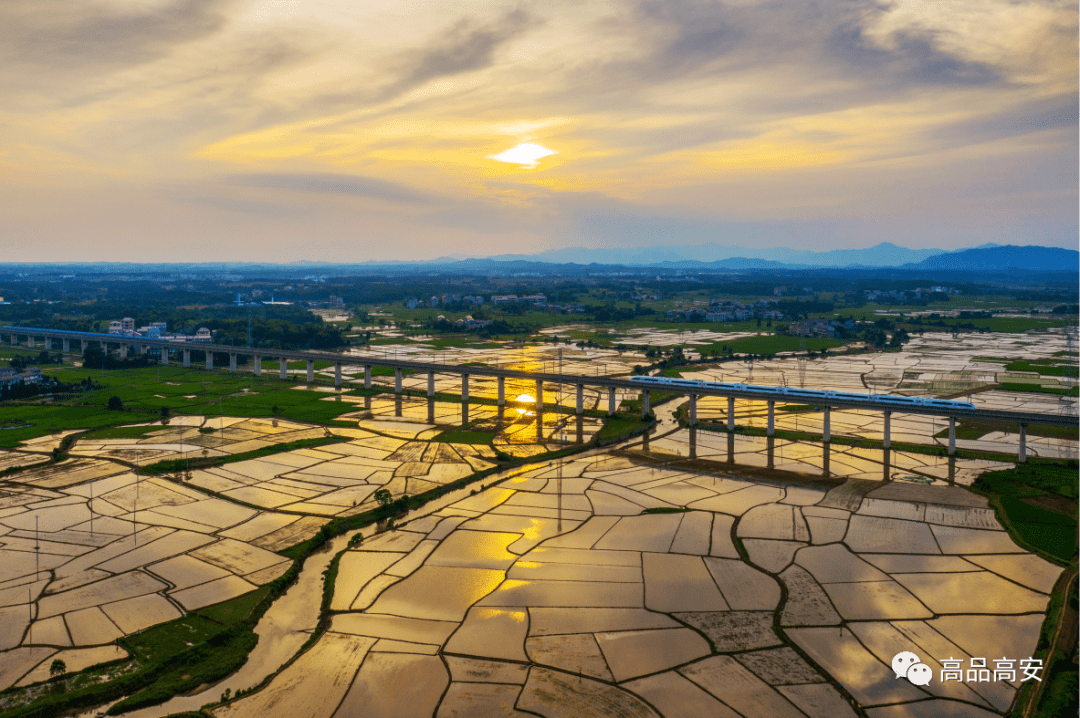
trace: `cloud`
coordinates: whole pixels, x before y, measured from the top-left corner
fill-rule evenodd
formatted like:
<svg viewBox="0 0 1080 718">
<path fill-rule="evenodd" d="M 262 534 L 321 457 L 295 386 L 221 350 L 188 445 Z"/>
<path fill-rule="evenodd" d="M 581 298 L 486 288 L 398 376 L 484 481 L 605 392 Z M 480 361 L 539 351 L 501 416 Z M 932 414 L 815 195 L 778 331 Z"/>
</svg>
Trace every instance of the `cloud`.
<svg viewBox="0 0 1080 718">
<path fill-rule="evenodd" d="M 259 217 L 288 216 L 318 232 L 334 222 L 346 239 L 361 205 L 369 228 L 380 222 L 403 235 L 474 237 L 503 251 L 523 251 L 509 240 L 556 244 L 566 235 L 629 243 L 761 226 L 753 241 L 790 237 L 803 225 L 813 241 L 829 242 L 829 223 L 849 228 L 845 242 L 878 232 L 904 244 L 906 227 L 918 225 L 944 246 L 981 233 L 1008 241 L 1008 216 L 1038 206 L 1047 227 L 1075 225 L 1076 3 L 1036 0 L 881 1 L 704 0 L 607 2 L 468 0 L 452 3 L 328 0 L 0 0 L 0 122 L 7 155 L 0 158 L 0 201 L 29 217 L 31 207 L 61 235 L 84 231 L 52 186 L 114 194 L 130 221 L 144 215 L 147 237 L 168 233 L 131 195 L 132 186 L 153 190 L 226 241 L 245 226 L 266 230 Z M 530 171 L 489 159 L 524 143 L 557 151 Z"/>
<path fill-rule="evenodd" d="M 116 5 L 84 0 L 4 0 L 4 19 L 0 26 L 0 59 L 8 76 L 36 68 L 49 71 L 66 70 L 84 73 L 104 71 L 151 62 L 165 55 L 177 45 L 207 37 L 221 30 L 226 23 L 230 3 L 219 0 L 175 0 L 150 7 L 120 9 Z"/>
<path fill-rule="evenodd" d="M 238 186 L 275 189 L 293 191 L 368 197 L 397 203 L 416 204 L 432 204 L 437 201 L 434 196 L 414 189 L 400 183 L 368 177 L 353 175 L 325 173 L 251 173 L 230 175 L 227 179 L 227 183 Z"/>
<path fill-rule="evenodd" d="M 439 32 L 437 38 L 427 46 L 406 50 L 389 64 L 399 66 L 402 76 L 383 91 L 383 98 L 393 96 L 436 79 L 472 72 L 486 68 L 493 64 L 497 50 L 505 44 L 537 26 L 537 18 L 516 8 L 489 23 L 478 23 L 476 19 L 466 18 L 458 20 L 449 29 Z"/>
</svg>

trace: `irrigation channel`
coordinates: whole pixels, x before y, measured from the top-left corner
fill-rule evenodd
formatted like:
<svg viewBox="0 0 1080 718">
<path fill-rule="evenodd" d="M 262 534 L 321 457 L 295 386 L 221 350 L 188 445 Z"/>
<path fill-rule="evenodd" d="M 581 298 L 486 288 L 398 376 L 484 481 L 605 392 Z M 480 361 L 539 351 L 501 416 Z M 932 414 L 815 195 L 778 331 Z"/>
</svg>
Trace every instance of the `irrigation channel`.
<svg viewBox="0 0 1080 718">
<path fill-rule="evenodd" d="M 372 526 L 338 536 L 307 557 L 297 581 L 269 608 L 255 628 L 259 641 L 241 669 L 221 681 L 193 694 L 177 696 L 163 704 L 122 714 L 127 718 L 154 718 L 186 711 L 196 711 L 206 704 L 219 701 L 224 691 L 229 690 L 233 693 L 253 687 L 294 657 L 316 628 L 319 621 L 323 592 L 323 575 L 336 555 L 347 547 L 351 538 L 361 532 L 367 537 L 374 535 Z M 467 486 L 433 500 L 410 513 L 409 521 L 420 519 L 468 497 L 475 487 Z M 538 464 L 526 464 L 489 477 L 483 483 L 489 487 L 498 482 L 535 469 Z M 678 430 L 678 423 L 666 413 L 651 433 L 654 438 Z M 575 456 L 581 458 L 629 446 L 641 441 L 640 436 L 618 444 L 589 450 Z M 109 708 L 110 703 L 79 714 L 78 718 L 93 718 Z"/>
</svg>

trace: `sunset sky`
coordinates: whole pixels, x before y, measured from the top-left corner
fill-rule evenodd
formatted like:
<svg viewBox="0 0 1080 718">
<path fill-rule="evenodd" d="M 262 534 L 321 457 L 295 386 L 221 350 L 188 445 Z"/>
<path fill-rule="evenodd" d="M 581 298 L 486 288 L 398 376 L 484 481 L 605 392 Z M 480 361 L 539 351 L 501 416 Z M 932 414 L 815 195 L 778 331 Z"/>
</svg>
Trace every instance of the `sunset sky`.
<svg viewBox="0 0 1080 718">
<path fill-rule="evenodd" d="M 703 243 L 831 249 L 891 242 L 911 247 L 961 248 L 986 242 L 1078 246 L 1077 3 L 1003 0 L 783 1 L 502 2 L 497 0 L 3 0 L 0 14 L 0 261 L 353 261 L 537 252 L 561 247 L 630 247 Z"/>
</svg>

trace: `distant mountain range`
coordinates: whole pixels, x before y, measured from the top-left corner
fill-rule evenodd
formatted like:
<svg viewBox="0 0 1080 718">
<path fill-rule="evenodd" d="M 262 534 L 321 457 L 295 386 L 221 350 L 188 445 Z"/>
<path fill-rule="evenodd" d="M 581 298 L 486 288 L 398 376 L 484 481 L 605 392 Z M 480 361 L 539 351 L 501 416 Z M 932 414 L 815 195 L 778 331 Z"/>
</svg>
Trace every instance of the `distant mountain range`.
<svg viewBox="0 0 1080 718">
<path fill-rule="evenodd" d="M 558 263 L 621 265 L 626 266 L 699 266 L 703 264 L 736 268 L 779 268 L 785 266 L 812 267 L 837 267 L 852 266 L 885 267 L 915 263 L 946 252 L 939 249 L 910 249 L 886 242 L 866 249 L 819 251 L 784 248 L 754 248 L 706 243 L 699 245 L 635 248 L 570 248 L 546 251 L 532 255 L 509 254 L 492 256 L 487 258 L 497 261 L 522 261 Z M 725 264 L 730 260 L 738 260 L 733 264 Z"/>
<path fill-rule="evenodd" d="M 74 271 L 126 271 L 139 273 L 149 271 L 251 271 L 257 268 L 271 272 L 314 271 L 331 273 L 383 271 L 397 273 L 433 272 L 473 272 L 497 274 L 588 274 L 593 272 L 650 271 L 677 273 L 692 271 L 731 273 L 746 272 L 844 270 L 891 274 L 907 272 L 1031 272 L 1050 271 L 1080 273 L 1080 250 L 1053 247 L 986 244 L 978 247 L 949 252 L 935 249 L 910 249 L 886 242 L 866 249 L 817 252 L 783 248 L 755 249 L 709 243 L 704 245 L 621 249 L 596 249 L 574 248 L 544 252 L 533 255 L 498 255 L 490 257 L 445 256 L 432 260 L 402 260 L 341 263 L 306 261 L 285 264 L 224 262 L 179 264 L 101 263 L 46 264 L 54 268 L 67 267 Z M 0 263 L 0 272 L 21 272 L 29 265 Z"/>
<path fill-rule="evenodd" d="M 782 248 L 756 249 L 710 243 L 704 245 L 623 249 L 596 249 L 572 248 L 542 252 L 534 255 L 499 255 L 483 258 L 443 257 L 424 264 L 462 267 L 488 267 L 518 265 L 593 265 L 639 267 L 654 267 L 661 269 L 766 270 L 837 268 L 895 269 L 930 271 L 1006 271 L 1012 269 L 1031 271 L 1077 271 L 1080 267 L 1080 254 L 1077 250 L 1049 247 L 987 244 L 973 248 L 949 252 L 937 249 L 909 249 L 890 243 L 882 243 L 868 249 L 819 251 Z"/>
<path fill-rule="evenodd" d="M 1080 251 L 1070 249 L 1036 246 L 1018 246 L 1008 245 L 969 249 L 932 256 L 917 263 L 904 265 L 904 268 L 924 270 L 981 271 L 998 271 L 1011 269 L 1028 270 L 1038 270 L 1077 271 L 1080 266 Z"/>
</svg>

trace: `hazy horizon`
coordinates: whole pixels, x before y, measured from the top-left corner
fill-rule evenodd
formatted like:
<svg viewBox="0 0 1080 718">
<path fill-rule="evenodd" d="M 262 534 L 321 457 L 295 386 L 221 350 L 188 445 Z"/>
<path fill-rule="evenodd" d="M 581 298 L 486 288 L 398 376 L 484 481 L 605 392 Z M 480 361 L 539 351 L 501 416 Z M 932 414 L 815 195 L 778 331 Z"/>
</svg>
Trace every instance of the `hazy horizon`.
<svg viewBox="0 0 1080 718">
<path fill-rule="evenodd" d="M 1073 3 L 997 0 L 871 4 L 842 0 L 812 5 L 760 2 L 419 3 L 270 0 L 157 0 L 42 3 L 12 0 L 0 30 L 0 127 L 0 237 L 6 262 L 357 262 L 536 253 L 573 247 L 611 249 L 715 244 L 822 251 L 871 247 L 883 242 L 948 251 L 990 243 L 1077 248 L 1077 9 Z"/>
</svg>

